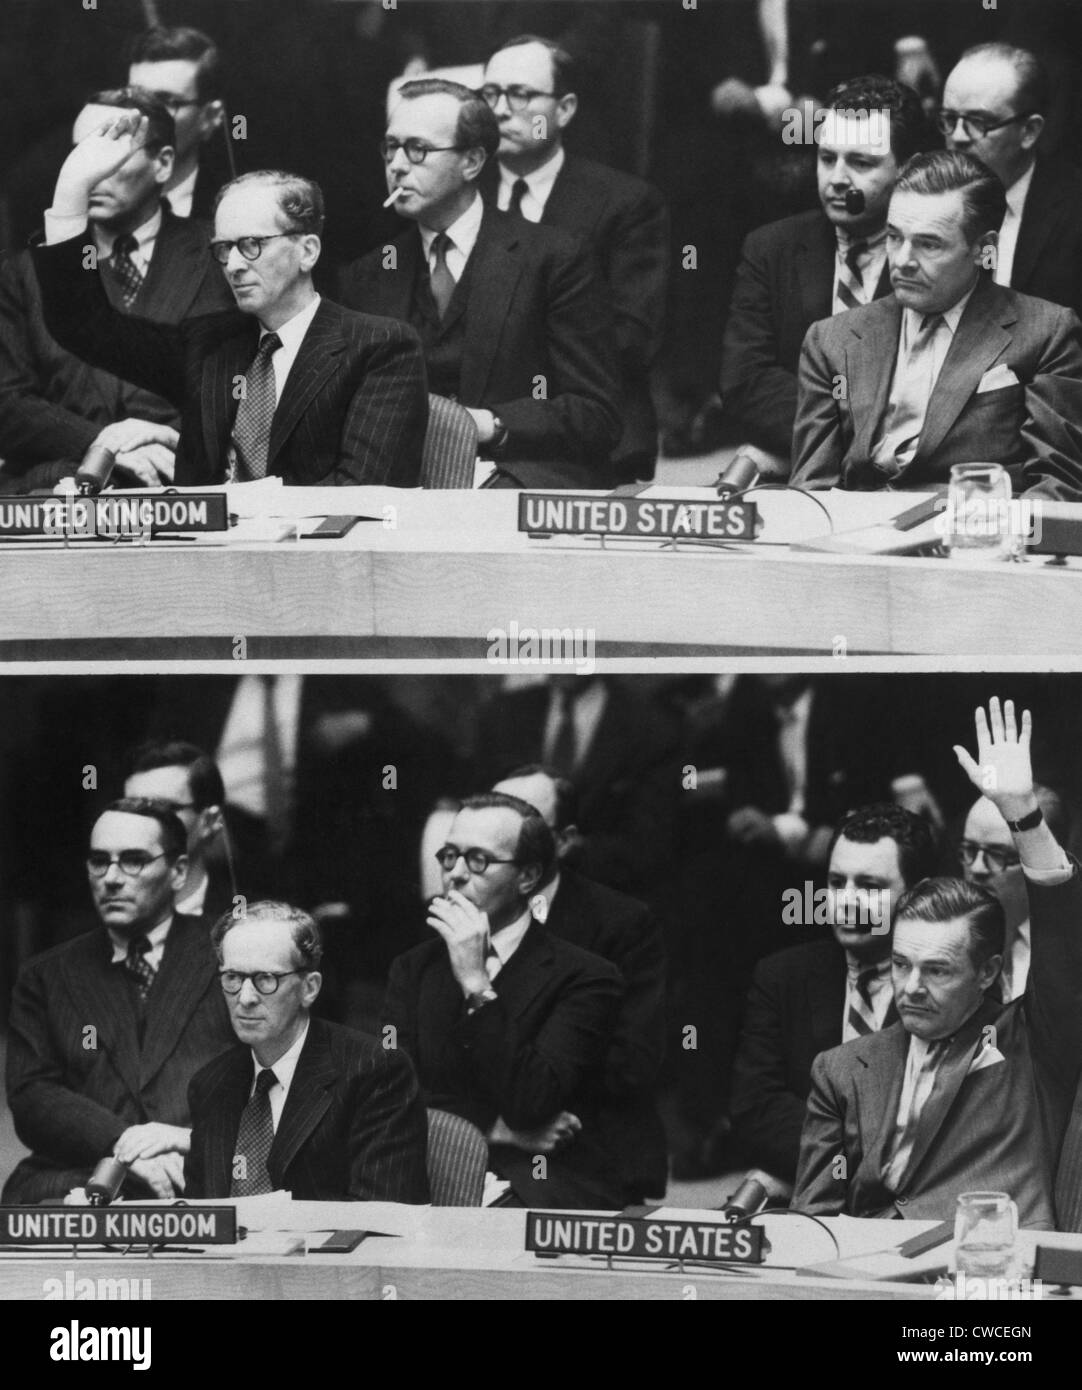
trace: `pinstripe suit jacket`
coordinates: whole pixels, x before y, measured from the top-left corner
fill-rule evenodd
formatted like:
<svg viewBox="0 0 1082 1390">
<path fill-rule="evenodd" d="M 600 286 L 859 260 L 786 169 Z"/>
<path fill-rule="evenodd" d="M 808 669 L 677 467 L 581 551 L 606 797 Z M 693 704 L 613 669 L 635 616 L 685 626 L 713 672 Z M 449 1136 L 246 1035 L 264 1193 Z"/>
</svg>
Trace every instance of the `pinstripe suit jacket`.
<svg viewBox="0 0 1082 1390">
<path fill-rule="evenodd" d="M 412 1066 L 403 1052 L 385 1049 L 369 1037 L 319 1019 L 311 1020 L 268 1158 L 268 1170 L 275 1188 L 290 1191 L 296 1200 L 373 1200 L 424 1203 L 429 1200 L 426 1170 L 427 1120 Z M 239 1044 L 206 1066 L 191 1082 L 192 1141 L 186 1168 L 186 1194 L 190 1197 L 229 1197 L 239 1122 L 251 1091 L 254 1074 L 251 1050 Z"/>
<path fill-rule="evenodd" d="M 305 336 L 273 418 L 266 471 L 292 485 L 373 484 L 412 486 L 418 483 L 428 407 L 423 355 L 415 332 L 404 324 L 350 311 L 324 298 Z M 82 269 L 82 236 L 58 244 L 32 248 L 47 325 L 60 344 L 86 361 L 132 380 L 174 402 L 182 412 L 175 478 L 179 485 L 213 484 L 225 480 L 230 433 L 238 405 L 234 383 L 246 373 L 258 347 L 258 320 L 235 309 L 167 326 L 114 311 L 97 278 Z"/>
<path fill-rule="evenodd" d="M 111 1152 L 119 1135 L 130 1125 L 155 1120 L 177 1125 L 189 1124 L 187 1088 L 193 1074 L 234 1040 L 216 973 L 217 966 L 202 919 L 177 916 L 172 921 L 159 971 L 146 1002 L 144 1036 L 140 1045 L 136 995 L 122 968 L 111 963 L 112 947 L 102 928 L 68 941 L 29 961 L 19 975 L 12 995 L 7 1064 L 8 1099 L 18 1136 L 34 1153 L 19 1164 L 4 1188 L 3 1201 L 34 1202 L 61 1195 L 85 1181 L 96 1162 Z"/>
</svg>

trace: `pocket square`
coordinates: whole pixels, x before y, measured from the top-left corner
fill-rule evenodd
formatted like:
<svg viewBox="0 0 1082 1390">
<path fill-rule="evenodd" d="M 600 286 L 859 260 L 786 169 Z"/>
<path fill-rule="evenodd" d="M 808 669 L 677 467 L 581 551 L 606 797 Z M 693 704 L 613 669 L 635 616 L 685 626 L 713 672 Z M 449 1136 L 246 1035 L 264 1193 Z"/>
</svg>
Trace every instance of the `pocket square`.
<svg viewBox="0 0 1082 1390">
<path fill-rule="evenodd" d="M 1004 1055 L 995 1046 L 987 1045 L 975 1056 L 968 1069 L 967 1075 L 1005 1061 Z"/>
<path fill-rule="evenodd" d="M 1019 384 L 1018 378 L 1006 363 L 999 363 L 983 375 L 977 389 L 977 394 L 1005 388 L 1009 386 Z"/>
</svg>

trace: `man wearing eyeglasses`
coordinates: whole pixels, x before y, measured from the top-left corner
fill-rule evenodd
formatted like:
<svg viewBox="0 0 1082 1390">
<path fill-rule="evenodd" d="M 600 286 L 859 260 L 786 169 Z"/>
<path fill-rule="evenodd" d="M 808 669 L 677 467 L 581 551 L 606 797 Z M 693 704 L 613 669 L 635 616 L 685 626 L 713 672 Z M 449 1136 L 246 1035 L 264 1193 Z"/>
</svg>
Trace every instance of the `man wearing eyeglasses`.
<svg viewBox="0 0 1082 1390">
<path fill-rule="evenodd" d="M 289 485 L 417 484 L 427 416 L 424 362 L 416 335 L 406 325 L 346 310 L 317 294 L 311 277 L 321 252 L 323 193 L 314 182 L 279 170 L 245 174 L 219 192 L 211 250 L 233 295 L 236 309 L 165 326 L 114 312 L 96 280 L 84 273 L 82 244 L 91 189 L 138 154 L 146 138 L 145 119 L 124 111 L 118 118 L 89 131 L 64 162 L 46 221 L 46 244 L 33 252 L 48 327 L 62 344 L 81 358 L 162 394 L 182 411 L 174 481 L 184 486 L 280 477 Z"/>
<path fill-rule="evenodd" d="M 529 900 L 550 876 L 555 853 L 552 833 L 534 806 L 505 793 L 488 793 L 465 800 L 450 826 L 447 842 L 438 852 L 444 892 L 429 903 L 428 925 L 438 934 L 393 961 L 383 1010 L 386 1024 L 393 1027 L 396 1044 L 412 1058 L 427 1105 L 468 1118 L 489 1138 L 489 1168 L 510 1186 L 509 1202 L 528 1206 L 614 1208 L 624 1205 L 622 1163 L 606 1146 L 597 1115 L 603 1099 L 603 1069 L 617 1022 L 622 982 L 616 966 L 547 932 L 534 920 Z M 507 1129 L 515 1132 L 515 1145 L 500 1139 Z"/>
<path fill-rule="evenodd" d="M 589 256 L 576 241 L 554 228 L 536 226 L 485 205 L 478 188 L 484 165 L 496 155 L 500 137 L 496 117 L 481 96 L 458 83 L 432 78 L 403 84 L 382 145 L 388 187 L 399 215 L 417 224 L 386 247 L 380 247 L 344 270 L 340 290 L 343 303 L 367 312 L 388 315 L 413 325 L 423 341 L 431 390 L 465 405 L 477 425 L 481 458 L 490 462 L 478 471 L 477 484 L 506 487 L 605 487 L 611 480 L 609 458 L 619 436 L 612 316 Z"/>
<path fill-rule="evenodd" d="M 47 328 L 30 252 L 23 250 L 8 258 L 0 269 L 0 458 L 4 458 L 4 490 L 46 489 L 72 473 L 93 443 L 109 448 L 116 456 L 117 480 L 141 487 L 172 480 L 179 416 L 174 404 L 161 394 L 136 387 L 121 375 L 97 370 L 61 346 Z M 174 164 L 175 130 L 170 112 L 143 90 L 128 88 L 95 93 L 76 117 L 69 143 L 76 143 L 121 111 L 138 111 L 147 121 L 145 141 L 122 168 L 99 180 L 89 192 L 83 238 L 84 275 L 94 275 L 112 306 L 122 312 L 170 323 L 228 308 L 232 297 L 205 253 L 206 227 L 176 217 L 162 197 Z"/>
<path fill-rule="evenodd" d="M 131 47 L 128 82 L 148 90 L 170 110 L 176 126 L 176 159 L 165 189 L 173 213 L 179 217 L 210 217 L 218 182 L 201 158 L 207 145 L 222 128 L 225 117 L 220 52 L 213 40 L 196 28 L 157 26 L 137 36 Z"/>
<path fill-rule="evenodd" d="M 1007 209 L 1000 232 L 993 278 L 996 283 L 1071 308 L 1082 317 L 1082 172 L 1072 163 L 1044 155 L 1040 149 L 1050 97 L 1048 77 L 1040 60 L 1030 51 L 1004 43 L 987 43 L 967 50 L 947 77 L 938 123 L 948 148 L 974 155 L 997 174 L 1006 189 Z"/>
<path fill-rule="evenodd" d="M 19 975 L 12 997 L 7 1066 L 8 1101 L 19 1138 L 33 1152 L 21 1161 L 5 1184 L 2 1201 L 21 1204 L 59 1199 L 84 1185 L 96 1163 L 112 1154 L 130 1166 L 124 1196 L 169 1199 L 183 1191 L 183 1158 L 189 1143 L 187 1086 L 194 1072 L 229 1046 L 232 1036 L 207 933 L 200 920 L 177 914 L 175 903 L 186 874 L 185 828 L 162 802 L 132 798 L 112 802 L 93 824 L 86 864 L 90 891 L 101 926 L 29 961 Z"/>
<path fill-rule="evenodd" d="M 578 109 L 577 79 L 570 53 L 549 39 L 528 35 L 508 41 L 487 60 L 481 93 L 498 118 L 500 135 L 497 166 L 486 181 L 485 194 L 500 208 L 536 223 L 558 227 L 577 237 L 598 256 L 615 321 L 622 382 L 620 404 L 624 433 L 612 457 L 618 483 L 653 477 L 657 453 L 657 422 L 650 391 L 650 368 L 660 348 L 665 320 L 669 249 L 668 213 L 660 192 L 639 178 L 566 152 L 563 138 Z"/>
<path fill-rule="evenodd" d="M 427 1119 L 411 1064 L 402 1050 L 381 1047 L 377 1040 L 311 1016 L 322 985 L 322 943 L 318 927 L 309 915 L 284 903 L 264 901 L 221 917 L 210 935 L 219 960 L 218 976 L 239 1045 L 214 1060 L 192 1080 L 190 1095 L 193 1124 L 186 1174 L 188 1196 L 210 1198 L 241 1197 L 284 1189 L 298 1200 L 427 1202 Z"/>
<path fill-rule="evenodd" d="M 1004 1000 L 1016 999 L 1024 994 L 1029 971 L 1030 957 L 1030 934 L 1029 905 L 1025 878 L 1010 828 L 993 802 L 982 796 L 968 810 L 958 851 L 964 878 L 993 892 L 1003 907 L 1006 932 L 1001 981 Z M 1059 843 L 1066 844 L 1069 827 L 1066 813 L 1059 796 L 1048 787 L 1035 786 L 1034 793 L 1049 826 Z"/>
</svg>

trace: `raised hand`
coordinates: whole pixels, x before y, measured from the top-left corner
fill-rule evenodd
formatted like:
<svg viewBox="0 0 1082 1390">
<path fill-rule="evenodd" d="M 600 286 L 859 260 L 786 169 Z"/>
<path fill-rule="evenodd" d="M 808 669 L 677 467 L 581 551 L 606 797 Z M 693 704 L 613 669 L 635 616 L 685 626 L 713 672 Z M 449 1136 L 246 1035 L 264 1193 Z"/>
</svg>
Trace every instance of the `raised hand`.
<svg viewBox="0 0 1082 1390">
<path fill-rule="evenodd" d="M 118 111 L 116 115 L 86 136 L 72 149 L 61 168 L 53 198 L 53 212 L 61 216 L 74 216 L 86 213 L 89 195 L 92 189 L 122 166 L 145 142 L 148 124 L 147 118 L 136 111 Z"/>
<path fill-rule="evenodd" d="M 1022 713 L 1020 730 L 1016 724 L 1013 702 L 1007 699 L 1001 712 L 999 697 L 992 697 L 987 715 L 981 706 L 975 712 L 977 755 L 976 760 L 961 745 L 953 747 L 959 763 L 979 793 L 992 801 L 1006 820 L 1018 820 L 1036 806 L 1030 749 L 1032 722 L 1029 710 Z"/>
</svg>

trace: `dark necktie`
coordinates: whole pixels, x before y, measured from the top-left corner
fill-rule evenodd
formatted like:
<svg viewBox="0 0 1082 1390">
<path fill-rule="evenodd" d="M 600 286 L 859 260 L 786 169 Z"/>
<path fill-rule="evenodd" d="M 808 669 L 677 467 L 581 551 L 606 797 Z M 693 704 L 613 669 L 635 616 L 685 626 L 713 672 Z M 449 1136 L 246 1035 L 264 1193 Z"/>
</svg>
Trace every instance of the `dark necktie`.
<svg viewBox="0 0 1082 1390">
<path fill-rule="evenodd" d="M 522 200 L 528 189 L 528 184 L 523 178 L 517 178 L 512 186 L 508 209 L 509 213 L 522 216 L 521 208 Z"/>
<path fill-rule="evenodd" d="M 264 1194 L 274 1190 L 267 1167 L 267 1161 L 274 1138 L 273 1121 L 268 1091 L 277 1082 L 273 1069 L 267 1068 L 260 1071 L 257 1077 L 254 1091 L 241 1116 L 234 1156 L 230 1196 L 235 1197 Z"/>
<path fill-rule="evenodd" d="M 237 451 L 237 481 L 260 479 L 266 476 L 271 427 L 276 406 L 276 386 L 271 359 L 274 352 L 283 345 L 277 333 L 268 333 L 263 338 L 246 374 L 244 395 L 239 404 L 233 427 L 233 438 Z"/>
<path fill-rule="evenodd" d="M 560 707 L 550 761 L 557 772 L 569 776 L 574 772 L 577 754 L 576 735 L 574 720 L 574 690 L 565 687 L 558 692 Z"/>
<path fill-rule="evenodd" d="M 448 267 L 446 259 L 447 250 L 451 243 L 449 238 L 445 232 L 440 232 L 433 241 L 431 249 L 436 261 L 430 273 L 430 288 L 441 321 L 445 316 L 455 289 L 456 282 Z"/>
<path fill-rule="evenodd" d="M 131 233 L 119 235 L 114 241 L 109 262 L 113 274 L 120 286 L 124 310 L 130 309 L 142 286 L 143 278 L 132 258 L 132 253 L 137 249 L 138 243 L 136 237 Z"/>
<path fill-rule="evenodd" d="M 130 941 L 124 967 L 131 978 L 135 981 L 141 1003 L 145 1001 L 156 976 L 156 971 L 146 957 L 152 946 L 146 934 L 135 937 Z"/>
</svg>

